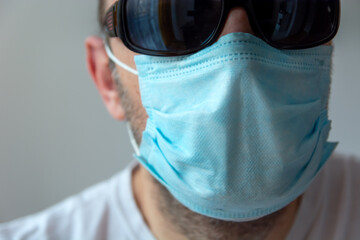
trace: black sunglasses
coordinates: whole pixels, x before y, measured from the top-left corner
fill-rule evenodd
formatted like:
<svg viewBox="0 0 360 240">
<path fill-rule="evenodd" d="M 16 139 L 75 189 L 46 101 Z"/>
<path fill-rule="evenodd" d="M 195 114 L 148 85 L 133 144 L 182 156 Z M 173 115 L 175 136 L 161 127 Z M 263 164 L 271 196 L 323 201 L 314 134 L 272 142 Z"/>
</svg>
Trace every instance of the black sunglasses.
<svg viewBox="0 0 360 240">
<path fill-rule="evenodd" d="M 163 56 L 175 56 L 184 55 L 196 52 L 214 43 L 220 34 L 230 10 L 237 6 L 243 7 L 247 12 L 251 26 L 256 36 L 262 39 L 270 45 L 279 49 L 300 49 L 314 47 L 330 41 L 336 34 L 339 26 L 340 10 L 340 0 L 119 0 L 107 11 L 104 22 L 105 31 L 109 37 L 119 37 L 127 48 L 135 52 L 148 55 Z"/>
</svg>

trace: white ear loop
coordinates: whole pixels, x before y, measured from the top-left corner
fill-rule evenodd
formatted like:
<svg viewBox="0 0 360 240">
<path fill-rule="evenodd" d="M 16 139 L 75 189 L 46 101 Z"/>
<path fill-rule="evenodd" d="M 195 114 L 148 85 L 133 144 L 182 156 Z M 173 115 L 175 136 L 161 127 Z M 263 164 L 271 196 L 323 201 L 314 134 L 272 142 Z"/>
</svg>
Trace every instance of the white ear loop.
<svg viewBox="0 0 360 240">
<path fill-rule="evenodd" d="M 131 144 L 135 152 L 136 156 L 140 157 L 140 152 L 139 147 L 136 141 L 132 130 L 129 122 L 126 123 L 128 133 L 129 135 Z"/>
<path fill-rule="evenodd" d="M 109 45 L 108 45 L 107 41 L 104 41 L 104 44 L 106 52 L 109 58 L 116 64 L 126 70 L 134 74 L 134 75 L 138 75 L 138 72 L 134 69 L 117 59 L 114 55 L 110 49 Z M 132 130 L 129 122 L 126 123 L 127 130 L 130 140 L 132 146 L 136 155 L 136 156 L 140 156 L 140 152 L 139 147 L 136 141 Z"/>
<path fill-rule="evenodd" d="M 128 71 L 134 74 L 134 75 L 138 75 L 138 71 L 137 71 L 124 63 L 117 59 L 111 51 L 106 41 L 104 41 L 104 44 L 106 52 L 109 58 L 115 63 L 119 66 Z"/>
</svg>

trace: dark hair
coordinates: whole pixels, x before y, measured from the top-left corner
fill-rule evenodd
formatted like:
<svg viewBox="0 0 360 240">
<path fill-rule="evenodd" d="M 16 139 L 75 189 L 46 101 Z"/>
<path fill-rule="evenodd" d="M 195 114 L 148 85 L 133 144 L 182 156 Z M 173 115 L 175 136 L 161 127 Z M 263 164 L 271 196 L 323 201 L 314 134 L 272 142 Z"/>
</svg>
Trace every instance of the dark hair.
<svg viewBox="0 0 360 240">
<path fill-rule="evenodd" d="M 98 3 L 98 23 L 101 31 L 103 34 L 104 30 L 103 21 L 106 9 L 105 11 L 105 0 L 99 0 Z"/>
</svg>

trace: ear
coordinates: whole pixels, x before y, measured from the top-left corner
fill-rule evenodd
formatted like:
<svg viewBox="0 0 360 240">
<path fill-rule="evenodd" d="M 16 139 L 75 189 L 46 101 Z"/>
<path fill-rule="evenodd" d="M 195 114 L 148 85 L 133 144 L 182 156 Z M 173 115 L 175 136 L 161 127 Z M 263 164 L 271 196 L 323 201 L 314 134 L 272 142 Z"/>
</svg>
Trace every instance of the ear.
<svg viewBox="0 0 360 240">
<path fill-rule="evenodd" d="M 114 79 L 112 78 L 112 74 L 109 68 L 109 59 L 106 53 L 103 42 L 101 38 L 95 36 L 87 37 L 85 44 L 86 50 L 86 55 L 87 67 L 90 74 L 102 98 L 107 109 L 112 116 L 114 118 L 118 120 L 125 120 L 125 113 L 121 103 L 121 100 L 118 93 Z"/>
</svg>

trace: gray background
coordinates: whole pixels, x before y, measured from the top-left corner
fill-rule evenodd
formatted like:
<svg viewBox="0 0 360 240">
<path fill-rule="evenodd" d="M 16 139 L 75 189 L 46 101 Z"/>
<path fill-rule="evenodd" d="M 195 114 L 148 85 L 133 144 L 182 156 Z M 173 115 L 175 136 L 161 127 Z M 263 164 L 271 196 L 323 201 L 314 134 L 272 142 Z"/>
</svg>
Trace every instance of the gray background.
<svg viewBox="0 0 360 240">
<path fill-rule="evenodd" d="M 66 0 L 60 1 L 38 0 L 20 0 L 16 1 L 0 0 L 0 190 L 0 222 L 6 221 L 41 210 L 99 181 L 106 179 L 123 168 L 132 157 L 132 151 L 127 135 L 124 123 L 117 122 L 108 115 L 92 82 L 87 73 L 85 62 L 84 40 L 88 35 L 97 34 L 96 15 L 97 0 Z M 343 4 L 342 27 L 335 41 L 335 50 L 333 87 L 330 105 L 330 116 L 333 121 L 333 128 L 330 139 L 340 141 L 338 151 L 360 156 L 360 107 L 360 97 L 358 93 L 360 86 L 360 27 L 360 0 L 345 0 Z"/>
</svg>

